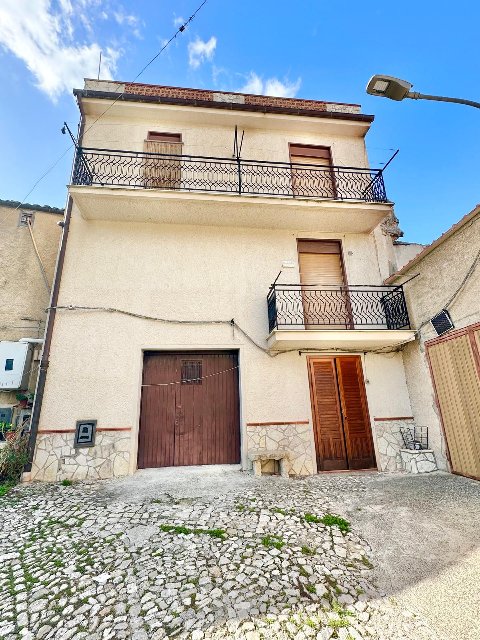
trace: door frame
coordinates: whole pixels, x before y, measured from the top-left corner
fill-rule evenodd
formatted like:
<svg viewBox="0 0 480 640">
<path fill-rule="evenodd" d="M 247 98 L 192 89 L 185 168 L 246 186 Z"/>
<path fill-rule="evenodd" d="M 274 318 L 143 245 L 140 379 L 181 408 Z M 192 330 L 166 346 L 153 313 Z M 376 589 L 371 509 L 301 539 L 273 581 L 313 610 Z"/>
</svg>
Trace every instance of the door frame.
<svg viewBox="0 0 480 640">
<path fill-rule="evenodd" d="M 370 415 L 364 375 L 362 357 L 358 354 L 323 354 L 307 356 L 307 363 L 309 387 L 313 426 L 315 450 L 315 458 L 317 469 L 317 473 L 332 473 L 328 471 L 319 470 L 318 458 L 317 453 L 319 449 L 317 438 L 317 424 L 319 425 L 317 410 L 314 393 L 313 382 L 313 361 L 318 360 L 335 360 L 338 358 L 355 358 L 360 365 L 356 367 L 359 374 L 359 381 L 361 400 L 368 432 L 372 447 L 372 453 L 374 458 L 375 466 L 365 469 L 370 471 L 378 469 L 377 454 Z M 347 440 L 345 430 L 343 415 L 342 398 L 340 393 L 337 366 L 335 362 L 335 377 L 337 384 L 338 392 L 337 403 L 340 413 L 346 453 L 347 459 L 347 464 L 349 461 Z M 345 470 L 338 470 L 335 472 L 354 472 L 361 471 L 361 469 L 352 469 L 348 468 Z"/>
<path fill-rule="evenodd" d="M 240 463 L 242 470 L 246 470 L 247 450 L 246 435 L 244 427 L 244 396 L 242 392 L 242 371 L 245 365 L 242 359 L 244 348 L 241 346 L 233 346 L 230 344 L 213 344 L 187 345 L 179 343 L 172 343 L 174 344 L 161 346 L 148 344 L 143 344 L 137 353 L 137 370 L 136 374 L 137 384 L 137 395 L 135 399 L 133 408 L 135 417 L 134 424 L 132 431 L 131 453 L 129 473 L 132 475 L 138 471 L 138 457 L 142 394 L 143 372 L 143 365 L 145 352 L 156 352 L 160 353 L 177 352 L 182 352 L 189 353 L 200 351 L 208 351 L 212 352 L 219 351 L 226 351 L 237 352 L 238 366 L 238 404 L 239 420 L 240 442 Z"/>
<path fill-rule="evenodd" d="M 466 335 L 468 336 L 472 351 L 477 374 L 480 380 L 480 350 L 476 344 L 474 333 L 480 330 L 480 321 L 471 325 L 450 331 L 444 335 L 435 337 L 425 342 L 425 354 L 434 393 L 435 405 L 437 408 L 441 432 L 445 446 L 445 453 L 450 473 L 475 480 L 480 482 L 480 478 L 466 474 L 462 474 L 454 470 L 452 463 L 450 449 L 446 433 L 445 425 L 438 396 L 429 350 L 431 347 L 457 338 Z"/>
</svg>

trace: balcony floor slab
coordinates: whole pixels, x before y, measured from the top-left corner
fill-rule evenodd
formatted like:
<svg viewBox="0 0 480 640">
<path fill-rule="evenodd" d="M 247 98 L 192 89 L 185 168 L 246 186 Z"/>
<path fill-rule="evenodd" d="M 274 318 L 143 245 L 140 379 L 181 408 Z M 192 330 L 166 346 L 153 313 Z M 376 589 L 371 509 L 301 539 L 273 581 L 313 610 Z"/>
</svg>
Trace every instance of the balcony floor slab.
<svg viewBox="0 0 480 640">
<path fill-rule="evenodd" d="M 391 211 L 392 203 L 371 203 L 363 201 L 315 199 L 309 198 L 286 198 L 275 196 L 260 196 L 153 189 L 97 186 L 70 186 L 69 191 L 83 218 L 89 220 L 102 220 L 195 225 L 285 229 L 300 228 L 307 231 L 367 233 L 380 223 Z"/>
<path fill-rule="evenodd" d="M 403 329 L 399 330 L 375 329 L 370 330 L 364 329 L 350 329 L 346 330 L 338 329 L 319 330 L 291 329 L 276 329 L 271 332 L 268 338 L 268 349 L 279 351 L 294 350 L 298 349 L 341 350 L 370 351 L 383 348 L 395 347 L 415 339 L 415 331 Z"/>
</svg>

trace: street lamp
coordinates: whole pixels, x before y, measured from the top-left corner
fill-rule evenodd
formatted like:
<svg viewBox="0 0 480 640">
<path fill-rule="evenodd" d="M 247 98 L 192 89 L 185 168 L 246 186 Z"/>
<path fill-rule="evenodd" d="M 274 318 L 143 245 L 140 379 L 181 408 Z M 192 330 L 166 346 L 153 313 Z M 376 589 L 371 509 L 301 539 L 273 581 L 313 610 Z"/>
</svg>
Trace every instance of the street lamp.
<svg viewBox="0 0 480 640">
<path fill-rule="evenodd" d="M 458 103 L 468 105 L 476 108 L 480 108 L 480 103 L 473 101 L 464 99 L 424 94 L 410 91 L 413 85 L 410 82 L 386 75 L 374 75 L 369 81 L 366 88 L 368 94 L 382 97 L 386 97 L 393 100 L 400 101 L 406 98 L 432 100 L 436 101 Z"/>
</svg>

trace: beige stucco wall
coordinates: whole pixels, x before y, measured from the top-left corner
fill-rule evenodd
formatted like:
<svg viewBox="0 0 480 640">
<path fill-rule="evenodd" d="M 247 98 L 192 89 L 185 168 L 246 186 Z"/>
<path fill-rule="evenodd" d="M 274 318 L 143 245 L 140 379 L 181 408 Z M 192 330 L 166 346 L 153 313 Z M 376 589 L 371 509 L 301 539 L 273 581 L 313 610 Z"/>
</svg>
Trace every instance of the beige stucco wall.
<svg viewBox="0 0 480 640">
<path fill-rule="evenodd" d="M 103 444 L 94 447 L 89 456 L 71 447 L 76 420 L 96 418 L 99 430 L 108 430 L 109 446 L 120 454 L 110 473 L 122 475 L 128 457 L 130 473 L 135 470 L 140 403 L 143 350 L 239 349 L 242 462 L 247 467 L 247 441 L 259 444 L 264 434 L 295 444 L 295 473 L 316 472 L 316 468 L 307 362 L 307 355 L 295 351 L 273 356 L 265 352 L 268 327 L 266 296 L 284 262 L 293 262 L 294 268 L 284 268 L 278 283 L 299 283 L 297 238 L 341 239 L 348 284 L 381 284 L 395 262 L 391 236 L 380 228 L 373 232 L 353 233 L 355 216 L 363 216 L 362 205 L 335 204 L 345 209 L 345 233 L 333 234 L 322 230 L 322 209 L 318 204 L 307 223 L 284 207 L 282 229 L 271 223 L 248 229 L 244 220 L 250 220 L 265 207 L 254 198 L 241 204 L 248 212 L 237 227 L 160 223 L 95 219 L 74 205 L 58 305 L 109 307 L 170 320 L 162 323 L 106 311 L 57 311 L 39 430 L 42 448 L 33 470 L 35 478 L 54 480 L 71 475 L 86 477 L 85 459 L 106 468 Z M 104 113 L 107 102 L 88 98 L 82 101 L 85 123 L 84 147 L 141 151 L 148 131 L 182 133 L 184 154 L 232 158 L 235 125 L 245 130 L 242 158 L 289 162 L 289 142 L 331 146 L 334 165 L 368 167 L 364 138 L 369 123 L 325 118 L 314 118 L 117 101 L 102 118 L 101 124 L 89 128 L 100 113 Z M 412 415 L 401 356 L 393 354 L 367 354 L 363 359 L 372 430 L 377 419 Z M 248 423 L 276 423 L 286 423 L 272 432 L 267 425 L 247 436 Z M 128 191 L 120 190 L 114 209 L 134 200 Z M 168 194 L 151 192 L 153 198 L 169 211 Z M 226 324 L 181 324 L 172 320 L 222 321 Z M 249 334 L 250 339 L 227 323 L 233 318 Z M 90 206 L 107 207 L 92 191 Z M 229 210 L 222 211 L 217 199 L 218 219 L 229 215 Z M 129 455 L 124 457 L 126 437 L 130 439 Z M 388 216 L 391 206 L 382 204 Z"/>
<path fill-rule="evenodd" d="M 182 153 L 188 155 L 231 158 L 233 153 L 234 137 L 234 129 L 242 115 L 234 112 L 220 111 L 216 117 L 217 125 L 210 122 L 207 127 L 199 117 L 197 108 L 182 107 L 183 119 L 172 122 L 172 108 L 167 106 L 157 106 L 155 118 L 148 109 L 144 115 L 137 103 L 122 103 L 122 116 L 113 115 L 116 107 L 103 117 L 101 125 L 89 128 L 97 116 L 85 116 L 85 133 L 82 145 L 86 147 L 139 151 L 143 151 L 143 145 L 149 131 L 181 133 L 183 142 Z M 278 123 L 275 115 L 262 114 L 261 122 L 254 122 L 240 126 L 239 141 L 243 129 L 245 130 L 241 155 L 243 159 L 289 162 L 289 143 L 331 146 L 333 164 L 352 167 L 368 167 L 368 162 L 363 135 L 353 135 L 347 124 L 340 123 L 339 127 L 343 127 L 343 133 L 325 131 L 325 121 L 314 118 L 303 118 L 304 122 L 288 129 L 288 122 Z M 210 110 L 211 114 L 216 110 Z"/>
<path fill-rule="evenodd" d="M 419 273 L 405 288 L 412 326 L 417 329 L 421 327 L 419 340 L 405 347 L 403 355 L 413 412 L 417 424 L 428 426 L 431 447 L 435 452 L 438 464 L 442 468 L 446 468 L 445 444 L 443 440 L 438 410 L 435 400 L 434 391 L 426 357 L 425 341 L 434 338 L 436 334 L 428 320 L 442 310 L 464 279 L 475 258 L 480 246 L 480 215 L 478 215 L 448 238 L 400 277 L 401 282 Z M 456 299 L 448 309 L 456 329 L 480 322 L 480 278 L 478 264 L 476 269 Z"/>
<path fill-rule="evenodd" d="M 297 238 L 305 237 L 301 230 L 268 230 L 91 221 L 84 220 L 74 205 L 59 300 L 59 304 L 112 307 L 172 320 L 236 320 L 259 345 L 265 346 L 268 329 L 266 295 L 284 260 L 297 261 Z M 240 377 L 242 437 L 245 455 L 246 422 L 295 422 L 308 420 L 310 424 L 310 451 L 314 450 L 306 354 L 299 356 L 298 351 L 270 357 L 229 326 L 186 326 L 132 318 L 113 313 L 65 310 L 57 312 L 49 369 L 39 427 L 40 431 L 73 429 L 78 419 L 97 418 L 99 428 L 131 428 L 131 472 L 135 469 L 143 349 L 238 348 L 240 352 Z M 366 358 L 370 418 L 412 415 L 400 356 L 368 354 Z M 342 239 L 347 277 L 350 283 L 381 284 L 373 234 L 335 236 L 310 232 L 307 237 Z M 299 282 L 297 267 L 283 270 L 279 282 Z"/>
<path fill-rule="evenodd" d="M 0 262 L 0 340 L 16 341 L 22 338 L 41 338 L 43 334 L 49 297 L 34 249 L 29 231 L 26 226 L 19 226 L 19 218 L 22 211 L 30 212 L 32 210 L 0 205 L 0 235 L 1 239 Z M 53 279 L 61 229 L 57 224 L 64 214 L 34 210 L 33 231 L 36 242 L 50 285 Z M 0 406 L 5 406 L 15 403 L 15 393 L 0 392 Z M 30 392 L 34 390 L 38 355 L 38 348 L 35 352 L 29 387 Z"/>
<path fill-rule="evenodd" d="M 425 246 L 418 243 L 409 243 L 399 242 L 394 244 L 394 249 L 396 261 L 396 270 L 400 270 L 402 268 L 411 260 L 416 256 L 423 250 Z"/>
</svg>

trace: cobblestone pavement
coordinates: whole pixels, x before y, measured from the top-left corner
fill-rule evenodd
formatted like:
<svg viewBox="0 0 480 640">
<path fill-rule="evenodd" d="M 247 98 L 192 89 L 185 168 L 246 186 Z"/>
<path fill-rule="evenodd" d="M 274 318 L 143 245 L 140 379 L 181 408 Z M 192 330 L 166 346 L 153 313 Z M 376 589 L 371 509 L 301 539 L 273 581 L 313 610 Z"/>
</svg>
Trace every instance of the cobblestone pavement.
<svg viewBox="0 0 480 640">
<path fill-rule="evenodd" d="M 220 481 L 215 495 L 195 495 L 194 479 L 186 496 L 164 492 L 160 482 L 156 492 L 151 484 L 147 496 L 115 491 L 122 481 L 47 485 L 35 484 L 18 487 L 0 500 L 0 525 L 2 533 L 0 552 L 0 639 L 5 640 L 129 639 L 134 640 L 244 638 L 248 640 L 296 638 L 356 640 L 371 638 L 382 640 L 432 640 L 438 637 L 422 618 L 400 607 L 394 599 L 382 595 L 374 584 L 371 548 L 344 521 L 325 516 L 334 515 L 332 498 L 342 492 L 362 502 L 367 486 L 362 476 L 335 475 L 296 480 L 248 477 L 236 470 L 224 487 Z"/>
</svg>

